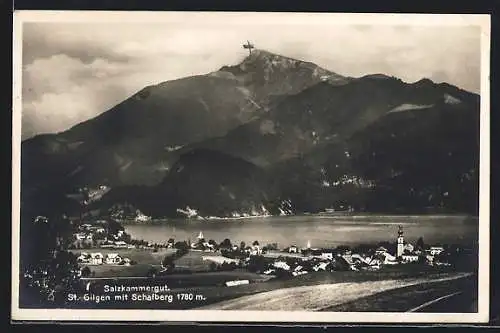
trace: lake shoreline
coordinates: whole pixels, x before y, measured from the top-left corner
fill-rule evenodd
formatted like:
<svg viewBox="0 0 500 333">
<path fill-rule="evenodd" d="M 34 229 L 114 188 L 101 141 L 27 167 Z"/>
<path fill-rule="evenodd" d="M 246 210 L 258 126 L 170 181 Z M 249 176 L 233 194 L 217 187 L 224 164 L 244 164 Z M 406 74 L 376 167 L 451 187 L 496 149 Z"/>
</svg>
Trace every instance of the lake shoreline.
<svg viewBox="0 0 500 333">
<path fill-rule="evenodd" d="M 479 216 L 462 213 L 452 214 L 389 214 L 367 213 L 358 213 L 354 214 L 350 213 L 319 213 L 315 214 L 305 214 L 283 215 L 264 215 L 241 217 L 222 217 L 200 218 L 170 218 L 152 219 L 146 222 L 138 222 L 134 220 L 115 220 L 124 225 L 145 225 L 161 223 L 176 222 L 186 221 L 191 222 L 211 222 L 234 221 L 241 221 L 261 219 L 292 218 L 316 218 L 333 219 L 356 220 L 360 220 L 368 218 L 388 219 L 395 218 L 401 218 L 416 219 L 420 218 L 431 219 L 462 218 L 475 220 L 479 220 Z"/>
</svg>

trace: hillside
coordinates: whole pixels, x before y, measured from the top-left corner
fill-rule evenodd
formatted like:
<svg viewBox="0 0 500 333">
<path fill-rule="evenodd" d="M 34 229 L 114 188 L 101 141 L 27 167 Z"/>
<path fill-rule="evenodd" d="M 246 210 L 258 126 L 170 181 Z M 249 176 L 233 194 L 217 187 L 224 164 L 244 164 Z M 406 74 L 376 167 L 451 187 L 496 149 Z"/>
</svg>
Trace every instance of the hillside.
<svg viewBox="0 0 500 333">
<path fill-rule="evenodd" d="M 188 212 L 192 212 L 193 216 L 232 216 L 233 213 L 254 215 L 266 214 L 271 200 L 274 196 L 266 175 L 261 169 L 249 162 L 219 152 L 207 150 L 193 150 L 188 153 L 181 155 L 161 184 L 151 187 L 122 187 L 114 190 L 95 206 L 103 209 L 107 209 L 117 202 L 126 202 L 140 208 L 142 212 L 155 216 L 185 216 Z"/>
<path fill-rule="evenodd" d="M 275 166 L 269 171 L 276 175 L 277 186 L 287 195 L 291 197 L 298 210 L 319 211 L 329 207 L 339 210 L 343 210 L 350 206 L 356 211 L 385 212 L 414 212 L 437 211 L 478 213 L 479 127 L 479 114 L 474 107 L 460 107 L 442 102 L 428 108 L 411 108 L 398 112 L 390 112 L 342 142 L 325 146 L 313 151 L 307 155 Z"/>
<path fill-rule="evenodd" d="M 194 148 L 208 148 L 222 151 L 248 160 L 261 166 L 267 166 L 291 158 L 303 155 L 322 146 L 329 145 L 341 142 L 393 110 L 412 106 L 423 107 L 433 106 L 442 102 L 448 94 L 448 89 L 425 80 L 412 84 L 407 84 L 395 78 L 375 76 L 366 76 L 349 82 L 340 86 L 325 82 L 319 83 L 297 94 L 283 100 L 267 113 L 254 120 L 239 126 L 223 136 L 189 145 L 179 152 L 184 152 Z M 452 91 L 454 95 L 464 97 L 463 105 L 474 108 L 473 96 Z"/>
</svg>

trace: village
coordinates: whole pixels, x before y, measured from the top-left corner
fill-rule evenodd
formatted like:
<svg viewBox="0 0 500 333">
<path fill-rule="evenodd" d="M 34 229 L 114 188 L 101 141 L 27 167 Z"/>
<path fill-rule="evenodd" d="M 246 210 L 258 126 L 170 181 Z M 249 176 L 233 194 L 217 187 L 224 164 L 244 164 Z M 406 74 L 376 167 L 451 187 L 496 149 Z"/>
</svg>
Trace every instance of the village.
<svg viewBox="0 0 500 333">
<path fill-rule="evenodd" d="M 403 228 L 400 226 L 394 234 L 396 242 L 385 242 L 369 245 L 360 245 L 355 247 L 339 246 L 332 248 L 316 248 L 309 242 L 303 247 L 292 244 L 280 249 L 277 244 L 261 245 L 257 240 L 248 245 L 243 242 L 234 244 L 227 238 L 219 243 L 211 239 L 206 240 L 201 230 L 194 241 L 188 240 L 177 241 L 171 238 L 160 244 L 133 239 L 119 226 L 98 220 L 93 223 L 81 224 L 73 235 L 73 241 L 70 246 L 70 250 L 77 255 L 77 260 L 85 276 L 96 266 L 118 266 L 149 265 L 149 270 L 143 270 L 138 274 L 153 277 L 178 273 L 199 273 L 219 271 L 238 271 L 255 273 L 269 278 L 278 278 L 293 277 L 321 271 L 377 271 L 389 266 L 400 267 L 410 265 L 450 267 L 459 262 L 458 258 L 468 250 L 459 246 L 435 245 L 425 245 L 421 237 L 414 245 L 405 240 Z M 248 280 L 236 281 L 241 284 L 252 283 Z M 143 260 L 146 254 L 152 257 Z"/>
</svg>

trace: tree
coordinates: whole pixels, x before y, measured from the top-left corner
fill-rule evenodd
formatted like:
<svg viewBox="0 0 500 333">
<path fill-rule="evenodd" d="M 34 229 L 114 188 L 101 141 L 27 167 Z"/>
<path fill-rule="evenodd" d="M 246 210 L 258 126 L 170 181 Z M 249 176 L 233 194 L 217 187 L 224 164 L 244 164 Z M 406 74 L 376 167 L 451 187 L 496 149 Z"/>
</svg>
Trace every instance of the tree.
<svg viewBox="0 0 500 333">
<path fill-rule="evenodd" d="M 251 244 L 254 246 L 258 246 L 259 244 L 260 243 L 256 240 Z"/>
<path fill-rule="evenodd" d="M 162 261 L 162 266 L 167 269 L 173 269 L 175 266 L 175 260 L 174 256 L 170 255 L 167 255 Z"/>
<path fill-rule="evenodd" d="M 179 250 L 183 250 L 187 251 L 189 248 L 189 246 L 186 241 L 182 241 L 182 242 L 179 241 L 174 244 L 174 247 Z"/>
<path fill-rule="evenodd" d="M 240 246 L 240 250 L 244 251 L 243 250 L 245 249 L 246 245 L 247 244 L 243 241 L 241 241 Z"/>
<path fill-rule="evenodd" d="M 277 243 L 270 243 L 272 244 L 267 244 L 266 246 L 267 250 L 278 250 L 278 246 Z"/>
<path fill-rule="evenodd" d="M 82 277 L 87 277 L 91 275 L 91 271 L 89 267 L 87 266 L 86 266 L 82 269 L 81 274 Z"/>
<path fill-rule="evenodd" d="M 252 256 L 251 255 L 250 260 L 248 263 L 248 270 L 251 272 L 260 272 L 264 271 L 267 267 L 267 264 L 265 258 L 262 256 Z"/>
<path fill-rule="evenodd" d="M 227 239 L 224 239 L 220 245 L 220 247 L 228 248 L 232 247 L 232 243 L 231 243 L 230 239 L 226 238 Z"/>
<path fill-rule="evenodd" d="M 419 237 L 416 243 L 416 248 L 420 250 L 424 250 L 425 246 L 424 242 L 422 237 Z"/>
</svg>

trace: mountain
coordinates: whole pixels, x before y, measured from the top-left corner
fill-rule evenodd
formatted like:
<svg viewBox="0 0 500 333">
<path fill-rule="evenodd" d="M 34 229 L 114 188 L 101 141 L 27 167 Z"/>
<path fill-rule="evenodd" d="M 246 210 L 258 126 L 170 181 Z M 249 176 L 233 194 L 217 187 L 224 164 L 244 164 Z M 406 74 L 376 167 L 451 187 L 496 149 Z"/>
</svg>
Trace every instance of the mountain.
<svg viewBox="0 0 500 333">
<path fill-rule="evenodd" d="M 343 210 L 350 206 L 357 211 L 404 212 L 444 211 L 477 214 L 478 210 L 479 134 L 479 97 L 446 84 L 435 84 L 427 79 L 404 87 L 408 89 L 407 103 L 400 104 L 370 123 L 335 143 L 319 146 L 303 156 L 274 165 L 269 172 L 275 175 L 276 186 L 290 197 L 299 211 L 320 211 L 327 207 Z"/>
<path fill-rule="evenodd" d="M 65 203 L 64 194 L 86 186 L 110 185 L 112 190 L 90 206 L 105 210 L 117 203 L 130 203 L 145 213 L 155 216 L 178 216 L 195 212 L 202 216 L 223 216 L 297 212 L 317 212 L 328 208 L 388 212 L 420 212 L 431 209 L 476 213 L 478 192 L 479 112 L 479 96 L 445 83 L 434 83 L 426 78 L 411 84 L 379 73 L 357 78 L 346 78 L 312 64 L 257 49 L 238 65 L 223 67 L 213 73 L 166 82 L 146 88 L 98 117 L 82 123 L 62 133 L 38 136 L 22 143 L 22 202 L 42 202 L 47 193 Z"/>
<path fill-rule="evenodd" d="M 37 136 L 22 143 L 22 182 L 25 193 L 49 187 L 73 188 L 89 185 L 96 186 L 103 183 L 113 186 L 132 185 L 152 185 L 160 183 L 178 157 L 175 151 L 189 144 L 224 135 L 234 128 L 264 114 L 273 103 L 289 95 L 294 94 L 323 80 L 329 80 L 341 85 L 349 80 L 312 64 L 263 51 L 257 50 L 236 66 L 226 66 L 215 72 L 162 83 L 145 88 L 111 109 L 62 133 Z"/>
<path fill-rule="evenodd" d="M 117 202 L 126 202 L 140 209 L 144 213 L 155 216 L 183 216 L 184 212 L 192 211 L 195 215 L 206 216 L 229 216 L 233 213 L 244 214 L 266 214 L 271 200 L 274 196 L 266 175 L 263 170 L 249 162 L 229 155 L 214 151 L 201 149 L 191 151 L 181 156 L 161 183 L 153 187 L 121 187 L 113 190 L 100 202 L 94 206 L 107 209 Z"/>
</svg>

